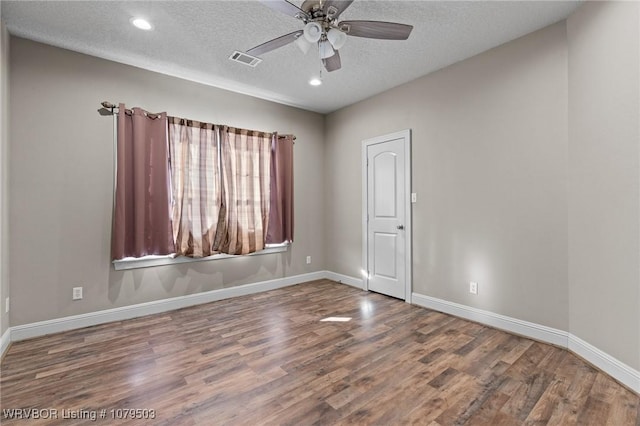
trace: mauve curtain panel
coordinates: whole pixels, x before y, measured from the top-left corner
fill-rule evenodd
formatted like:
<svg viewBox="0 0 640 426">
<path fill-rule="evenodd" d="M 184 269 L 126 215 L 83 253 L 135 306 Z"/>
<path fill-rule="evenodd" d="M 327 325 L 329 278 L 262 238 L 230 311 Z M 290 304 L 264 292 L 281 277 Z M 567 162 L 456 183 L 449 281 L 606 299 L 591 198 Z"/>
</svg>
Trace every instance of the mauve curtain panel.
<svg viewBox="0 0 640 426">
<path fill-rule="evenodd" d="M 270 171 L 272 134 L 222 126 L 221 131 L 221 154 L 223 193 L 222 212 L 218 230 L 219 243 L 215 248 L 222 253 L 237 255 L 252 253 L 264 248 L 269 217 L 270 199 Z"/>
<path fill-rule="evenodd" d="M 171 176 L 173 201 L 172 218 L 176 254 L 193 257 L 205 257 L 215 254 L 213 247 L 218 225 L 221 203 L 221 188 L 218 151 L 219 137 L 218 126 L 212 124 L 169 117 L 169 145 L 171 161 Z"/>
<path fill-rule="evenodd" d="M 292 135 L 287 135 L 282 137 L 274 136 L 272 144 L 271 181 L 270 185 L 271 191 L 270 212 L 269 223 L 266 241 L 269 244 L 276 244 L 286 242 L 292 242 L 294 235 L 294 212 L 293 208 L 294 198 L 293 161 L 293 153 L 294 139 Z"/>
<path fill-rule="evenodd" d="M 114 218 L 112 232 L 112 259 L 116 260 L 128 257 L 141 257 L 147 255 L 166 255 L 174 252 L 169 204 L 169 180 L 166 113 L 150 114 L 139 108 L 133 108 L 128 114 L 124 104 L 120 104 L 117 121 L 117 164 Z"/>
</svg>

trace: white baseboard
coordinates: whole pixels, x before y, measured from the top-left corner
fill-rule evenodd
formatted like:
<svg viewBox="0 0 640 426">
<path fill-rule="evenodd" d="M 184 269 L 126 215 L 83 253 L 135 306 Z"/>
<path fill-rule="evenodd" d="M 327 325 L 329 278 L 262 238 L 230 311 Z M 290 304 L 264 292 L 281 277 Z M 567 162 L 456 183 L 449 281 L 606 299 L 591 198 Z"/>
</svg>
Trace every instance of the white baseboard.
<svg viewBox="0 0 640 426">
<path fill-rule="evenodd" d="M 10 343 L 11 343 L 11 328 L 7 328 L 0 338 L 0 360 L 8 348 Z"/>
<path fill-rule="evenodd" d="M 568 343 L 568 349 L 572 352 L 581 357 L 611 376 L 640 395 L 640 371 L 636 370 L 585 341 L 574 335 L 569 334 Z"/>
<path fill-rule="evenodd" d="M 182 308 L 245 295 L 257 293 L 325 278 L 325 271 L 310 273 L 221 289 L 133 305 L 55 319 L 28 324 L 11 327 L 11 341 L 18 341 L 41 336 L 115 321 L 119 321 L 154 314 L 161 313 Z"/>
<path fill-rule="evenodd" d="M 564 331 L 487 311 L 419 294 L 413 293 L 413 302 L 414 304 L 484 324 L 500 329 L 566 348 L 568 347 L 568 333 Z"/>
<path fill-rule="evenodd" d="M 328 279 L 362 289 L 363 280 L 329 271 L 318 271 L 310 273 L 183 296 L 67 317 L 27 324 L 8 328 L 0 339 L 0 357 L 4 354 L 11 342 L 115 321 L 119 321 L 216 301 L 275 289 L 321 279 Z M 640 372 L 568 332 L 479 309 L 412 292 L 412 304 L 446 313 L 568 349 L 597 367 L 636 392 L 640 394 Z"/>
<path fill-rule="evenodd" d="M 349 276 L 329 271 L 325 271 L 325 278 L 328 279 L 362 289 L 364 289 L 364 284 L 362 279 L 356 278 Z"/>
<path fill-rule="evenodd" d="M 471 307 L 419 294 L 413 293 L 413 304 L 449 314 L 510 332 L 565 348 L 589 362 L 634 391 L 640 394 L 640 372 L 627 365 L 606 353 L 568 332 Z"/>
</svg>

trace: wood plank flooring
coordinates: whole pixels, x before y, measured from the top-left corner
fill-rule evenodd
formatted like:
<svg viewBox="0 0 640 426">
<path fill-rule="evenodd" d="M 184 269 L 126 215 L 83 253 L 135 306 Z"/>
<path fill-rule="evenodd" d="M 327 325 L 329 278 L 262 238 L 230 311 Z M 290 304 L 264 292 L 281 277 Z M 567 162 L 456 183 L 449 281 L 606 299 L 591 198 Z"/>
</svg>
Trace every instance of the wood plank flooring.
<svg viewBox="0 0 640 426">
<path fill-rule="evenodd" d="M 131 320 L 107 324 L 14 343 L 1 364 L 0 405 L 3 411 L 2 424 L 53 424 L 257 425 L 268 424 L 305 425 L 385 425 L 406 424 L 429 425 L 640 425 L 640 397 L 565 350 L 547 345 L 376 294 L 324 280 Z M 21 408 L 53 409 L 57 419 L 22 420 L 8 419 L 6 410 Z M 155 410 L 155 420 L 123 418 L 126 409 Z M 347 322 L 320 321 L 328 317 L 349 317 Z M 91 412 L 99 417 L 91 421 Z"/>
</svg>

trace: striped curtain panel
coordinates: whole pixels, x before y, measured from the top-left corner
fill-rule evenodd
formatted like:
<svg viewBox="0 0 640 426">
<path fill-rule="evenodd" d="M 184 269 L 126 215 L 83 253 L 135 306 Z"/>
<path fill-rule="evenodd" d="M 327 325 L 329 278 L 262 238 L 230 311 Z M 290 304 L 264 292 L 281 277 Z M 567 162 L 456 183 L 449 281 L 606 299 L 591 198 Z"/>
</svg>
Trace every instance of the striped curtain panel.
<svg viewBox="0 0 640 426">
<path fill-rule="evenodd" d="M 221 131 L 221 159 L 223 188 L 221 220 L 215 247 L 219 252 L 234 255 L 247 254 L 264 249 L 269 218 L 270 204 L 270 175 L 272 134 L 222 126 Z"/>
<path fill-rule="evenodd" d="M 219 159 L 218 151 L 219 133 L 217 125 L 182 119 L 169 116 L 169 141 L 172 193 L 172 213 L 173 233 L 176 255 L 195 257 L 205 257 L 215 254 L 213 247 L 217 231 L 221 205 Z"/>
</svg>

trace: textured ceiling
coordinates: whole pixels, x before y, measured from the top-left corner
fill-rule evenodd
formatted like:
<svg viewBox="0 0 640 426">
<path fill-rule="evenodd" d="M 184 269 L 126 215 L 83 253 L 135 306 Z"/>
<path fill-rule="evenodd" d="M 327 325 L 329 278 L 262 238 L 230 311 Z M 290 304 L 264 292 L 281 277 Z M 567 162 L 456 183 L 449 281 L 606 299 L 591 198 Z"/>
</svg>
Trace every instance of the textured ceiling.
<svg viewBox="0 0 640 426">
<path fill-rule="evenodd" d="M 274 11 L 257 2 L 233 1 L 11 1 L 2 0 L 2 16 L 11 34 L 80 52 L 323 113 L 331 112 L 564 19 L 579 5 L 579 1 L 375 1 L 357 0 L 341 15 L 341 20 L 381 20 L 414 25 L 414 30 L 407 41 L 374 40 L 350 37 L 341 51 L 342 69 L 331 73 L 323 72 L 323 86 L 309 87 L 308 80 L 322 68 L 316 51 L 312 50 L 305 55 L 293 44 L 262 55 L 263 62 L 254 68 L 227 60 L 234 50 L 245 51 L 268 40 L 301 28 L 301 21 Z M 155 26 L 154 30 L 146 32 L 135 28 L 129 22 L 133 16 L 144 16 Z M 292 0 L 298 7 L 303 2 Z"/>
</svg>

